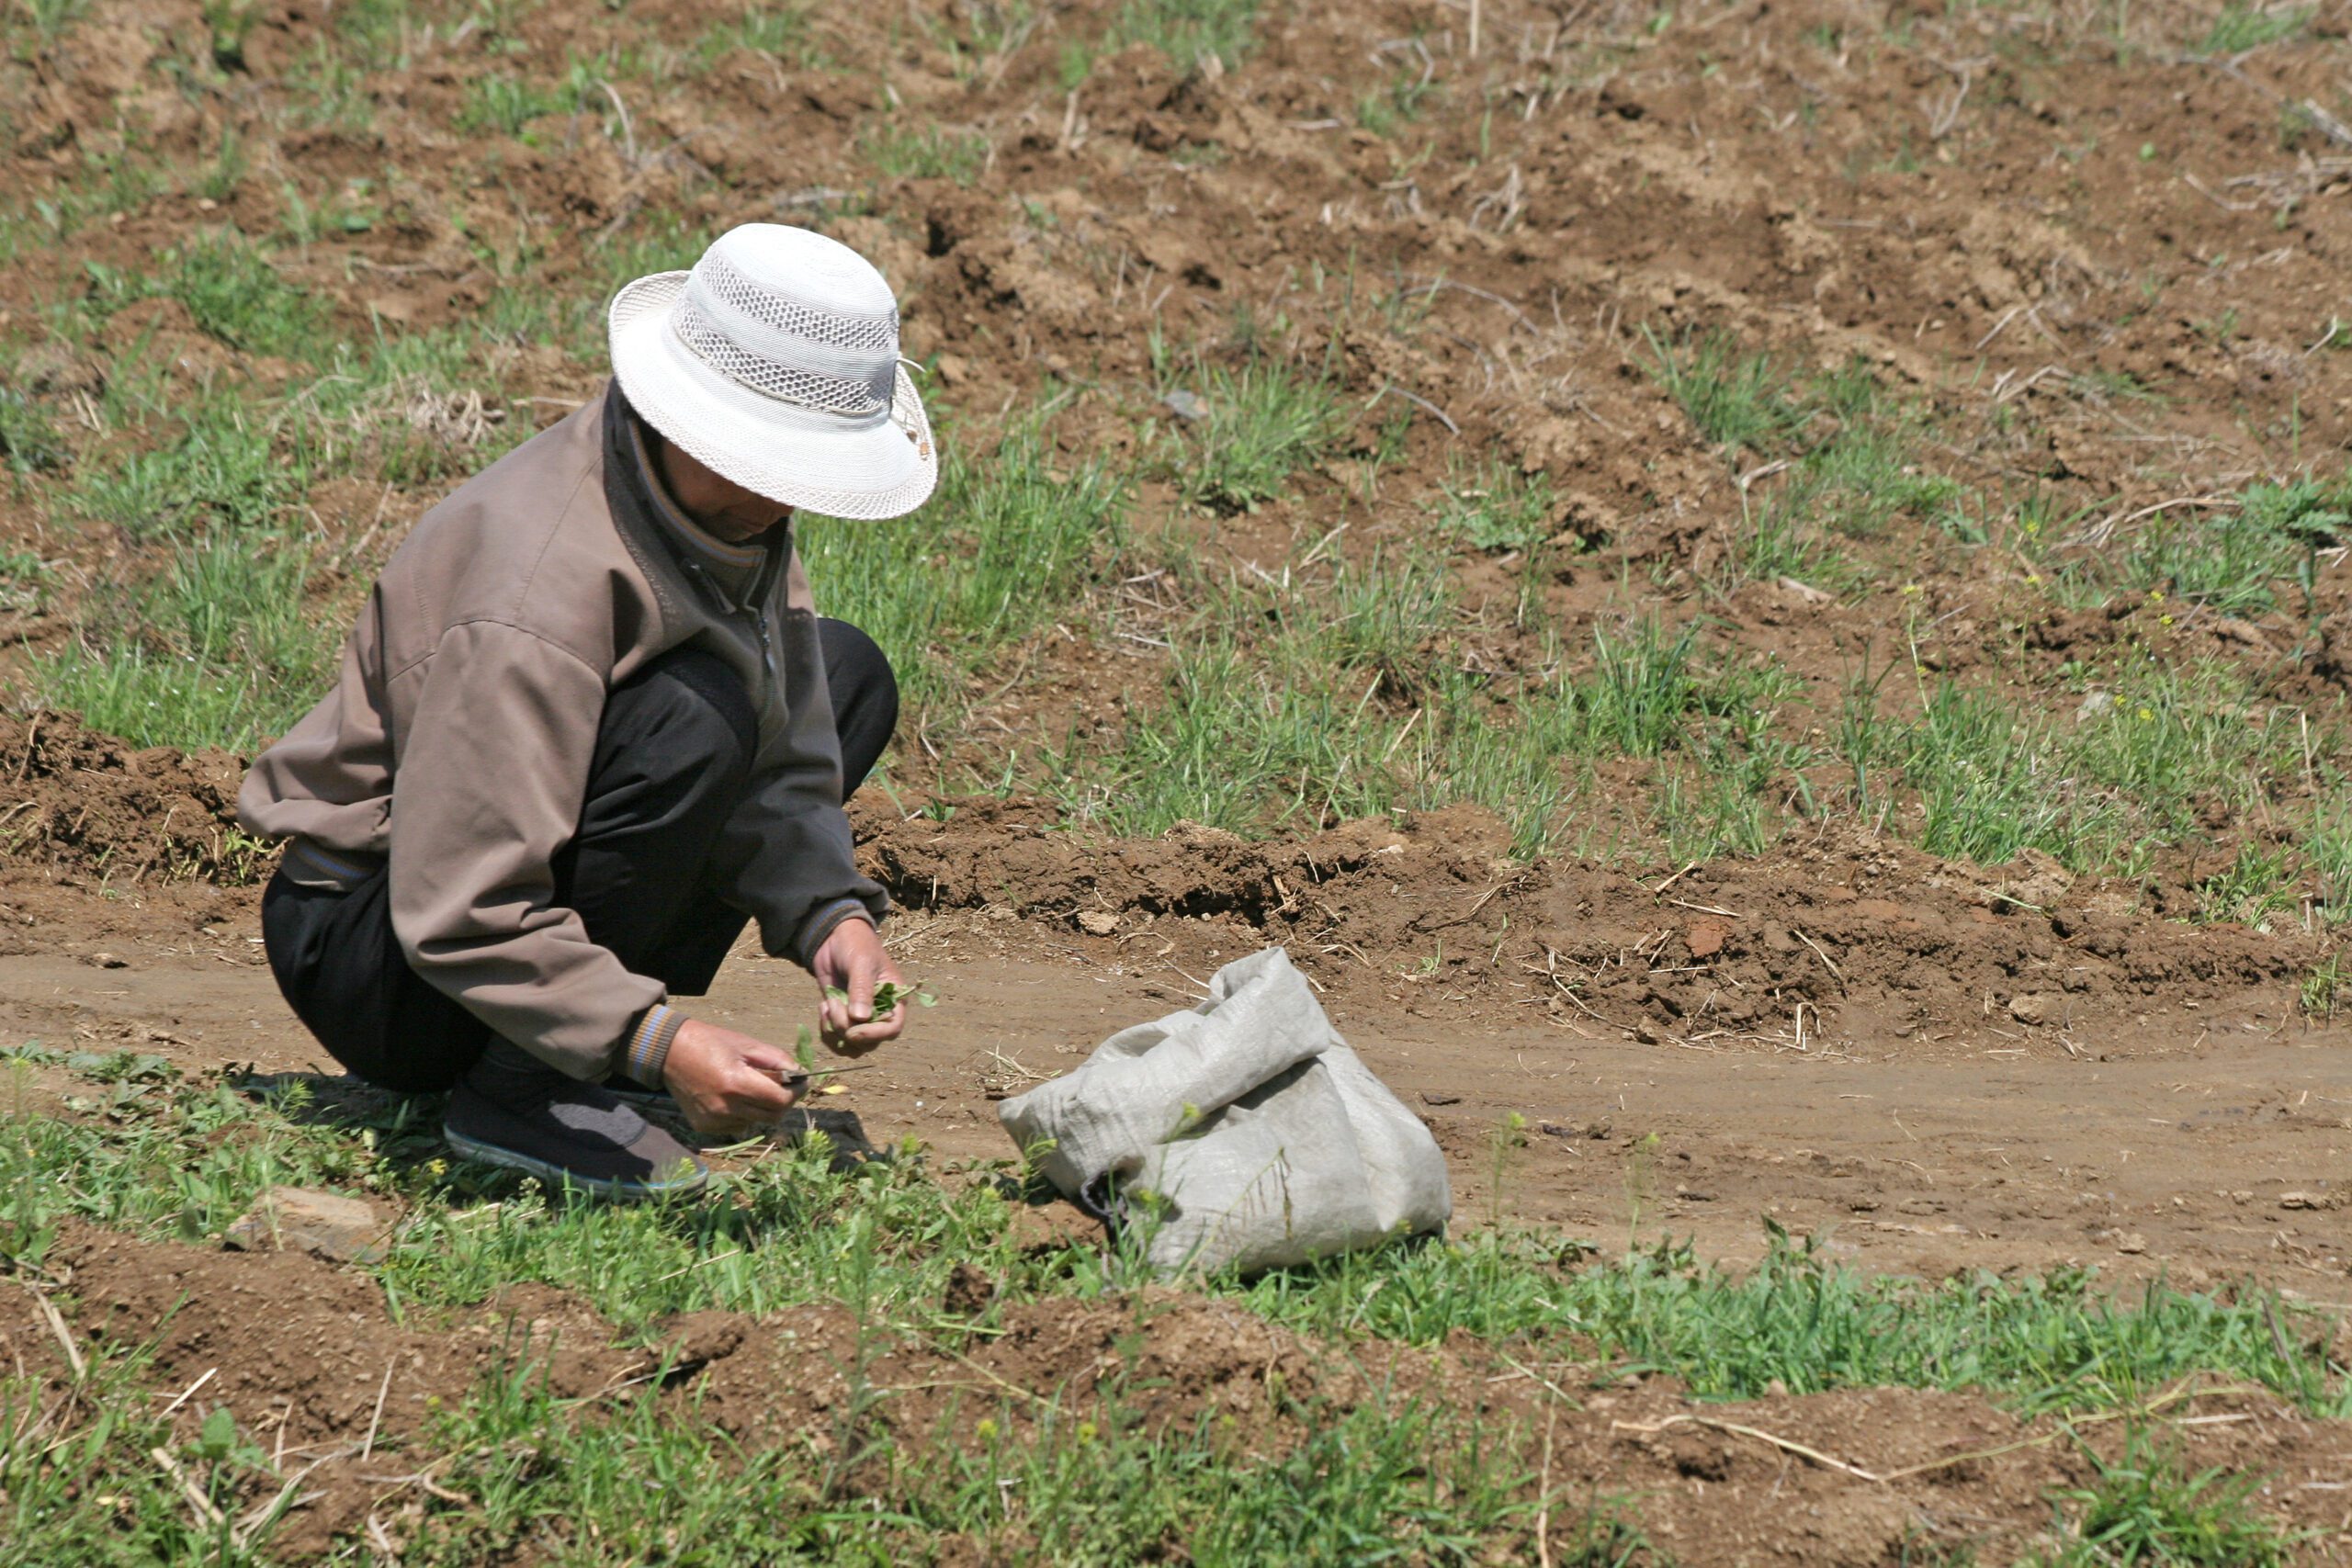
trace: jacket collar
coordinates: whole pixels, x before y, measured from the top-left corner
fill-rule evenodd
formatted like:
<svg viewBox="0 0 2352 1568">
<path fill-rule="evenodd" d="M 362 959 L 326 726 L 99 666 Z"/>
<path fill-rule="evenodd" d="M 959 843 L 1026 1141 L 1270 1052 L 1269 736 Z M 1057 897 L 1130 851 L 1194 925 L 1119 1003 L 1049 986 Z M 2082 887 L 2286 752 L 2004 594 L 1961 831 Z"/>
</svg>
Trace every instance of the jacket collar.
<svg viewBox="0 0 2352 1568">
<path fill-rule="evenodd" d="M 689 574 L 711 580 L 732 603 L 744 605 L 763 581 L 772 549 L 788 539 L 788 525 L 780 525 L 751 542 L 733 545 L 716 536 L 693 521 L 668 494 L 654 461 L 650 434 L 615 380 L 608 384 L 605 411 L 605 450 L 609 492 L 617 490 Z"/>
</svg>

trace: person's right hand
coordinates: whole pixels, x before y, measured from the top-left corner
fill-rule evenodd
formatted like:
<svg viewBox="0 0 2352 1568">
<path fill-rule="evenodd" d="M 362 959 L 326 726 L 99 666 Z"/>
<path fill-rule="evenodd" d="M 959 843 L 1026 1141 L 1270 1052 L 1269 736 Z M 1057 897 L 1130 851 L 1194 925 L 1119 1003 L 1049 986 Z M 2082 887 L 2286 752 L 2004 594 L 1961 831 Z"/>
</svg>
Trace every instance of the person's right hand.
<svg viewBox="0 0 2352 1568">
<path fill-rule="evenodd" d="M 796 1080 L 800 1070 L 789 1055 L 758 1040 L 710 1023 L 690 1019 L 681 1026 L 672 1043 L 664 1067 L 664 1083 L 692 1127 L 705 1134 L 736 1134 L 775 1122 L 797 1101 L 797 1089 L 780 1080 Z"/>
</svg>

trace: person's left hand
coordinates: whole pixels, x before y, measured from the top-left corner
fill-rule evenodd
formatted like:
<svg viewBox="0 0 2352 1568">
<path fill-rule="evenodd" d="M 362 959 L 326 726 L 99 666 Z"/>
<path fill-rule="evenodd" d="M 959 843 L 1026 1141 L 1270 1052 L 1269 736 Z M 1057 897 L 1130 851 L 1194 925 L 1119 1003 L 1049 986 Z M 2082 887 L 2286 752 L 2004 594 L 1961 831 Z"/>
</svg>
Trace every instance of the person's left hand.
<svg viewBox="0 0 2352 1568">
<path fill-rule="evenodd" d="M 821 1033 L 827 1048 L 841 1055 L 861 1055 L 899 1034 L 905 1022 L 905 1003 L 899 1002 L 886 1015 L 876 1017 L 873 1002 L 876 990 L 884 983 L 903 987 L 903 978 L 873 926 L 859 919 L 843 919 L 819 949 L 812 963 L 813 975 L 827 993 L 820 1009 Z"/>
</svg>

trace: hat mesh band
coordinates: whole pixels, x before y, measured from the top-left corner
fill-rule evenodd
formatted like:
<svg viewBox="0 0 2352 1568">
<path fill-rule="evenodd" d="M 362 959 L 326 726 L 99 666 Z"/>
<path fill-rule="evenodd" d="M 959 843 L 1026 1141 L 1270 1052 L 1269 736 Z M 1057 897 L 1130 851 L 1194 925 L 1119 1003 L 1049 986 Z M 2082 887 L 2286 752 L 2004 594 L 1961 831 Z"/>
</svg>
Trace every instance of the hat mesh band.
<svg viewBox="0 0 2352 1568">
<path fill-rule="evenodd" d="M 707 254 L 694 270 L 695 282 L 725 305 L 774 329 L 831 347 L 886 352 L 896 357 L 899 341 L 899 322 L 896 311 L 875 315 L 839 313 L 808 307 L 764 290 L 742 276 L 718 254 Z"/>
<path fill-rule="evenodd" d="M 845 415 L 866 416 L 888 406 L 867 383 L 795 368 L 746 351 L 709 321 L 688 299 L 680 299 L 673 308 L 671 328 L 688 349 L 727 378 L 763 395 L 792 405 Z"/>
</svg>

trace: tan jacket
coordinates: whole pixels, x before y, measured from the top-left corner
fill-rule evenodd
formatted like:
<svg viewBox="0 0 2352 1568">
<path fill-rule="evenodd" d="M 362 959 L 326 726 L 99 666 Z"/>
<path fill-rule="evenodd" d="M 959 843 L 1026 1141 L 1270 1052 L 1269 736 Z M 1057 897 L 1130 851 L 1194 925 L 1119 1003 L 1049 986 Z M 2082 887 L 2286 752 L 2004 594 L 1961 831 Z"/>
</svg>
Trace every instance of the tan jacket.
<svg viewBox="0 0 2352 1568">
<path fill-rule="evenodd" d="M 555 903 L 551 859 L 576 833 L 606 691 L 661 653 L 687 643 L 709 650 L 741 674 L 760 715 L 752 789 L 724 833 L 714 863 L 733 869 L 730 901 L 757 918 L 766 952 L 803 961 L 844 913 L 883 914 L 886 896 L 857 871 L 842 800 L 842 767 L 809 589 L 786 534 L 771 548 L 727 546 L 692 525 L 647 478 L 641 428 L 616 388 L 479 474 L 424 516 L 387 563 L 349 637 L 336 688 L 252 767 L 238 801 L 242 821 L 257 835 L 291 838 L 286 873 L 299 880 L 348 886 L 389 861 L 390 922 L 412 967 L 506 1038 L 581 1078 L 624 1069 L 631 1042 L 658 1032 L 662 1051 L 677 1025 L 660 981 L 634 974 L 589 938 L 577 913 Z"/>
</svg>

